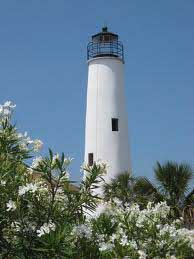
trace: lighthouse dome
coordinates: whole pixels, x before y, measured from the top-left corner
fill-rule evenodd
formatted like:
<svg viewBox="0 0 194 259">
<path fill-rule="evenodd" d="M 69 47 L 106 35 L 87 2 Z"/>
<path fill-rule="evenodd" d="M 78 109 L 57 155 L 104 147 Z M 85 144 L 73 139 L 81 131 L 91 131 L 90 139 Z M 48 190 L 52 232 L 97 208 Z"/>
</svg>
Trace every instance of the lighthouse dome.
<svg viewBox="0 0 194 259">
<path fill-rule="evenodd" d="M 121 58 L 124 63 L 124 57 L 123 44 L 117 39 L 119 38 L 117 34 L 110 32 L 109 32 L 107 27 L 103 27 L 101 32 L 96 34 L 92 36 L 91 40 L 92 41 L 88 43 L 87 52 L 87 59 L 89 60 L 93 58 L 100 57 L 110 56 L 115 57 Z"/>
</svg>

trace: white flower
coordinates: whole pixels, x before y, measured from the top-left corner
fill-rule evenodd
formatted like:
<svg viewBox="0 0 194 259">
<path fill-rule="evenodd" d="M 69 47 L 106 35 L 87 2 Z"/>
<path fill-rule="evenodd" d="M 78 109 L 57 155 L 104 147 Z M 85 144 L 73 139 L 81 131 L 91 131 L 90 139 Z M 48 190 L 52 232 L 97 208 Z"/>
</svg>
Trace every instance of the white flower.
<svg viewBox="0 0 194 259">
<path fill-rule="evenodd" d="M 113 201 L 118 207 L 122 206 L 122 201 L 117 198 L 114 198 Z"/>
<path fill-rule="evenodd" d="M 146 253 L 144 251 L 140 250 L 138 250 L 139 258 L 140 259 L 146 259 Z"/>
<path fill-rule="evenodd" d="M 181 219 L 178 219 L 174 220 L 173 224 L 175 224 L 179 225 L 183 222 L 182 221 Z"/>
<path fill-rule="evenodd" d="M 32 163 L 31 168 L 36 169 L 39 165 L 41 161 L 42 163 L 43 158 L 40 156 L 38 157 L 37 157 L 34 159 L 33 159 Z"/>
<path fill-rule="evenodd" d="M 93 168 L 93 164 L 92 166 L 90 166 L 86 163 L 85 162 L 83 163 L 82 164 L 80 168 L 80 172 L 83 172 L 84 176 L 83 174 L 83 180 L 85 181 L 88 176 L 89 178 L 90 172 L 89 174 L 88 169 L 92 169 Z M 99 161 L 95 161 L 95 165 L 98 166 L 102 174 L 105 174 L 108 166 L 107 167 L 107 162 L 101 161 L 103 160 L 97 160 Z"/>
<path fill-rule="evenodd" d="M 11 108 L 12 109 L 16 107 L 17 106 L 10 101 L 6 101 L 3 106 L 7 108 Z"/>
<path fill-rule="evenodd" d="M 42 147 L 43 146 L 43 142 L 40 140 L 39 139 L 31 140 L 31 138 L 29 137 L 27 132 L 23 133 L 25 134 L 19 133 L 17 133 L 17 137 L 20 141 L 20 147 L 25 150 L 28 150 L 28 146 L 31 145 L 32 145 L 33 149 L 34 152 L 38 152 Z"/>
<path fill-rule="evenodd" d="M 113 244 L 109 243 L 102 242 L 104 243 L 100 243 L 99 246 L 99 250 L 102 251 L 112 251 L 112 250 L 114 246 Z"/>
<path fill-rule="evenodd" d="M 21 227 L 19 222 L 15 221 L 11 223 L 11 228 L 12 228 L 17 232 L 19 232 Z"/>
<path fill-rule="evenodd" d="M 54 223 L 51 221 L 48 222 L 50 223 L 45 223 L 41 226 L 39 230 L 37 230 L 37 236 L 41 237 L 41 236 L 45 234 L 49 234 L 51 232 L 49 231 L 54 231 L 56 227 Z"/>
<path fill-rule="evenodd" d="M 80 224 L 80 225 L 75 226 L 73 230 L 73 233 L 77 235 L 77 236 L 81 238 L 86 237 L 88 239 L 90 239 L 92 235 L 92 231 L 90 227 L 84 224 Z"/>
<path fill-rule="evenodd" d="M 163 225 L 163 228 L 162 226 L 159 232 L 160 235 L 162 236 L 166 234 L 170 235 L 171 237 L 175 237 L 177 235 L 175 226 L 174 225 L 170 225 L 167 224 Z"/>
<path fill-rule="evenodd" d="M 127 245 L 128 243 L 128 238 L 124 233 L 121 238 L 120 244 L 123 246 Z"/>
<path fill-rule="evenodd" d="M 176 256 L 175 255 L 171 255 L 170 258 L 171 259 L 176 259 Z"/>
<path fill-rule="evenodd" d="M 27 168 L 27 173 L 31 175 L 33 174 L 33 169 L 31 168 Z"/>
<path fill-rule="evenodd" d="M 64 163 L 67 167 L 69 165 L 74 158 L 67 157 L 69 158 L 64 158 Z"/>
<path fill-rule="evenodd" d="M 177 235 L 179 239 L 189 243 L 192 249 L 194 250 L 194 230 L 189 230 L 185 228 L 181 228 L 183 229 L 178 229 L 177 231 Z"/>
<path fill-rule="evenodd" d="M 6 181 L 2 180 L 1 179 L 0 185 L 5 186 L 6 185 Z"/>
<path fill-rule="evenodd" d="M 20 145 L 21 149 L 26 150 L 28 150 L 28 145 L 33 143 L 33 139 L 32 141 L 28 135 L 27 137 L 27 132 L 23 133 L 25 134 L 19 133 L 17 133 L 17 137 L 20 141 Z"/>
<path fill-rule="evenodd" d="M 113 235 L 110 237 L 111 242 L 113 242 L 119 237 L 115 234 L 111 234 Z"/>
<path fill-rule="evenodd" d="M 74 158 L 66 157 L 68 158 L 64 158 L 63 164 L 64 162 L 64 167 L 66 167 L 70 164 L 73 159 Z M 56 160 L 60 160 L 60 156 L 58 153 L 54 155 L 52 161 L 52 165 L 55 165 L 56 161 Z"/>
<path fill-rule="evenodd" d="M 27 190 L 26 186 L 19 186 L 19 191 L 18 192 L 19 196 L 21 196 L 25 194 L 28 190 Z"/>
<path fill-rule="evenodd" d="M 4 111 L 3 112 L 5 117 L 9 117 L 11 115 L 11 111 L 8 109 L 4 109 Z"/>
<path fill-rule="evenodd" d="M 170 209 L 170 207 L 165 203 L 167 202 L 159 202 L 161 203 L 157 203 L 152 209 L 152 213 L 156 216 L 158 216 L 162 218 L 166 218 L 169 213 Z"/>
<path fill-rule="evenodd" d="M 35 142 L 29 138 L 31 137 L 26 137 L 25 142 L 26 140 L 26 144 L 33 144 Z"/>
<path fill-rule="evenodd" d="M 60 157 L 59 153 L 57 153 L 53 156 L 52 161 L 52 166 L 55 166 L 56 165 L 56 161 L 60 159 Z"/>
<path fill-rule="evenodd" d="M 23 138 L 23 134 L 21 133 L 17 133 L 16 135 L 18 139 L 19 139 Z"/>
<path fill-rule="evenodd" d="M 27 192 L 32 192 L 33 193 L 37 191 L 39 187 L 37 184 L 29 183 L 29 184 L 24 185 L 26 186 L 19 186 L 19 191 L 18 192 L 19 196 L 21 196 L 25 194 Z"/>
<path fill-rule="evenodd" d="M 153 204 L 153 202 L 148 202 L 147 207 L 148 211 L 149 210 L 152 208 Z"/>
<path fill-rule="evenodd" d="M 8 200 L 10 201 L 6 204 L 7 206 L 7 211 L 11 211 L 12 209 L 12 211 L 16 210 L 17 207 L 16 206 L 15 202 L 11 200 Z"/>
<path fill-rule="evenodd" d="M 106 170 L 106 169 L 110 167 L 110 164 L 109 166 L 108 161 L 104 161 L 100 159 L 99 159 L 96 161 L 95 162 L 96 165 L 101 167 Z"/>
<path fill-rule="evenodd" d="M 0 105 L 0 118 L 3 119 L 9 119 L 11 115 L 12 111 L 16 106 L 17 105 L 14 105 L 11 101 L 7 101 L 2 105 Z"/>
<path fill-rule="evenodd" d="M 48 186 L 47 185 L 43 183 L 44 184 L 41 184 L 38 188 L 39 194 L 40 192 L 43 193 L 48 193 L 49 191 Z"/>
<path fill-rule="evenodd" d="M 55 163 L 55 161 L 60 159 L 60 157 L 59 153 L 58 153 L 53 156 L 53 160 Z"/>
<path fill-rule="evenodd" d="M 33 144 L 33 149 L 36 153 L 37 152 L 41 150 L 43 146 L 43 142 L 41 140 L 37 139 L 35 140 L 34 140 L 32 144 Z"/>
<path fill-rule="evenodd" d="M 63 202 L 63 206 L 65 206 L 65 205 L 68 201 L 68 197 L 64 192 L 64 191 L 60 186 L 58 189 L 57 187 L 55 198 L 57 201 Z"/>
<path fill-rule="evenodd" d="M 130 239 L 129 244 L 132 248 L 137 249 L 138 245 L 137 247 L 137 244 L 135 240 L 131 240 Z"/>
<path fill-rule="evenodd" d="M 38 186 L 37 184 L 33 184 L 31 182 L 28 186 L 30 192 L 31 191 L 33 194 L 36 190 L 37 192 Z"/>
</svg>

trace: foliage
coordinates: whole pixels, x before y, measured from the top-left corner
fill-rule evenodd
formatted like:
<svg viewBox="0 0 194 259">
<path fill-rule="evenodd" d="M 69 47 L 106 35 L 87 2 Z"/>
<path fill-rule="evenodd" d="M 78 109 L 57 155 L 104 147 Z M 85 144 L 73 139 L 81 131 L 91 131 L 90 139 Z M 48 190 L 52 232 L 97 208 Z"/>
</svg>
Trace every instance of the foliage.
<svg viewBox="0 0 194 259">
<path fill-rule="evenodd" d="M 143 210 L 136 204 L 130 204 L 123 206 L 117 199 L 111 203 L 107 203 L 103 214 L 102 214 L 96 218 L 89 219 L 81 229 L 83 231 L 76 231 L 80 246 L 83 242 L 87 242 L 93 245 L 93 251 L 98 251 L 101 257 L 99 258 L 139 258 L 143 259 L 148 258 L 193 258 L 194 254 L 194 232 L 185 228 L 181 228 L 181 218 L 174 221 L 169 217 L 170 208 L 164 201 L 155 205 L 152 203 L 148 203 L 147 207 Z M 85 258 L 94 258 L 89 256 Z"/>
<path fill-rule="evenodd" d="M 125 203 L 128 203 L 134 201 L 134 194 L 133 189 L 135 181 L 134 177 L 132 177 L 131 173 L 127 171 L 125 172 L 124 172 L 113 179 L 108 183 L 104 183 L 103 186 L 104 197 L 105 201 L 111 201 L 116 198 L 120 200 L 124 206 Z"/>
<path fill-rule="evenodd" d="M 169 206 L 170 206 L 175 217 L 179 216 L 184 215 L 184 210 L 189 207 L 193 211 L 194 199 L 194 189 L 189 192 L 189 187 L 193 179 L 194 175 L 193 169 L 187 164 L 183 163 L 179 164 L 175 162 L 168 161 L 162 166 L 158 161 L 154 169 L 155 176 L 156 180 L 156 184 L 154 184 L 145 177 L 141 177 L 137 179 L 134 189 L 134 191 L 139 199 L 142 203 L 146 204 L 150 201 L 158 202 L 162 201 L 166 201 Z M 187 221 L 186 217 L 184 221 Z M 194 218 L 192 215 L 192 220 Z"/>
<path fill-rule="evenodd" d="M 39 156 L 33 159 L 31 167 L 27 165 L 26 160 L 34 155 L 42 146 L 41 140 L 31 140 L 26 133 L 22 134 L 17 132 L 16 127 L 11 124 L 11 115 L 15 106 L 11 102 L 7 102 L 0 107 L 0 253 L 2 258 L 44 258 L 42 257 L 71 258 L 75 253 L 75 245 L 72 241 L 72 233 L 73 225 L 83 222 L 85 217 L 84 210 L 90 211 L 95 209 L 98 199 L 92 192 L 95 188 L 95 184 L 99 183 L 103 168 L 99 164 L 92 168 L 86 167 L 88 173 L 85 179 L 81 184 L 79 188 L 73 185 L 69 178 L 68 167 L 71 161 L 71 159 L 59 154 L 54 154 L 50 149 L 48 157 L 43 157 Z"/>
<path fill-rule="evenodd" d="M 97 194 L 97 189 L 103 180 L 103 175 L 106 171 L 106 166 L 103 162 L 96 163 L 91 167 L 83 164 L 82 170 L 85 175 L 79 187 L 73 184 L 69 176 L 69 165 L 72 159 L 65 157 L 64 153 L 60 155 L 49 150 L 49 154 L 45 157 L 40 156 L 34 157 L 36 152 L 40 150 L 43 144 L 39 139 L 31 140 L 27 133 L 19 133 L 15 126 L 11 122 L 12 113 L 15 107 L 11 102 L 7 102 L 0 106 L 0 258 L 81 258 L 85 259 L 94 258 L 147 258 L 182 258 L 186 256 L 194 256 L 194 234 L 192 230 L 182 228 L 180 220 L 173 222 L 169 214 L 170 208 L 164 203 L 153 204 L 149 203 L 147 207 L 143 209 L 133 202 L 131 198 L 133 194 L 132 190 L 136 181 L 127 174 L 119 177 L 119 181 L 114 181 L 115 192 L 111 192 L 111 186 L 107 187 L 111 199 L 105 199 L 104 210 L 99 216 L 93 213 L 102 201 Z M 29 166 L 29 162 L 33 158 L 32 162 Z M 122 185 L 126 186 L 122 191 Z"/>
</svg>

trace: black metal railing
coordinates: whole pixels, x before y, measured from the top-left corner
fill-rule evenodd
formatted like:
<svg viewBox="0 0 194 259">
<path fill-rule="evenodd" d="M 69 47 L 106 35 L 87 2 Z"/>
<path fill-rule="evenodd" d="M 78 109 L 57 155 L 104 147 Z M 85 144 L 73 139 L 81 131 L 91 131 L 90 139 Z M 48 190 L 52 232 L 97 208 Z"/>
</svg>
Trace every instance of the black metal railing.
<svg viewBox="0 0 194 259">
<path fill-rule="evenodd" d="M 124 54 L 123 45 L 121 42 L 117 41 L 112 41 L 114 42 L 100 42 L 96 43 L 94 42 L 90 42 L 87 47 L 87 60 L 91 59 L 91 58 L 107 56 L 117 57 L 121 59 L 124 63 Z"/>
</svg>

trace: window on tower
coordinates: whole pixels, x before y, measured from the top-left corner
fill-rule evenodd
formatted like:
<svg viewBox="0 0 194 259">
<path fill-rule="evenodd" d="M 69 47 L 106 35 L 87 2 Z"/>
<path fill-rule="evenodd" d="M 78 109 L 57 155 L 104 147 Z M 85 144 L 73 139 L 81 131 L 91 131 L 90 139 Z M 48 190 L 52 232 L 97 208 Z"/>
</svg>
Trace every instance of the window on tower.
<svg viewBox="0 0 194 259">
<path fill-rule="evenodd" d="M 112 131 L 118 131 L 119 130 L 118 127 L 118 118 L 112 118 Z"/>
<path fill-rule="evenodd" d="M 92 166 L 94 161 L 93 160 L 93 153 L 89 153 L 88 156 L 88 165 L 91 166 Z"/>
</svg>

